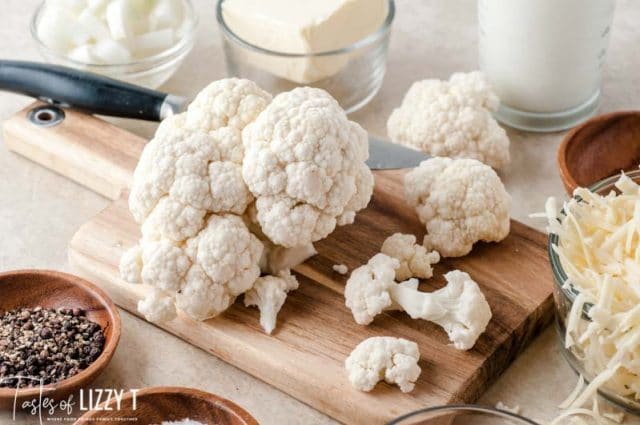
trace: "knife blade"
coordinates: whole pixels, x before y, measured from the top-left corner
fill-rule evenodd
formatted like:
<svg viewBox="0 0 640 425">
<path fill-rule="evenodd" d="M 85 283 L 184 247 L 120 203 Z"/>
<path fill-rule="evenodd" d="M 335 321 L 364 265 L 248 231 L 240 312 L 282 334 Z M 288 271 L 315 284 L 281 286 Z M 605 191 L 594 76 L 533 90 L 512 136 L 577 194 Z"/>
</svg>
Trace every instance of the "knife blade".
<svg viewBox="0 0 640 425">
<path fill-rule="evenodd" d="M 422 152 L 383 140 L 373 136 L 369 136 L 369 157 L 366 162 L 370 169 L 375 170 L 400 169 L 407 168 L 412 168 L 418 166 L 423 161 L 430 157 Z"/>
</svg>

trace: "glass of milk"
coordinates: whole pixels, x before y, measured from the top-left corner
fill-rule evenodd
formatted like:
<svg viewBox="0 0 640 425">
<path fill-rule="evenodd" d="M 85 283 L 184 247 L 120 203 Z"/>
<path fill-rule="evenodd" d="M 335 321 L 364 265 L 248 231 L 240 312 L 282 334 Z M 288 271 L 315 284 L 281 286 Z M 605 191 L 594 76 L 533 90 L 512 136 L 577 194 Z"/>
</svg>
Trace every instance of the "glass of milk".
<svg viewBox="0 0 640 425">
<path fill-rule="evenodd" d="M 479 0 L 478 6 L 479 26 L 479 52 L 480 66 L 499 95 L 502 105 L 495 117 L 508 126 L 531 131 L 557 131 L 572 127 L 595 113 L 599 104 L 602 73 L 615 6 L 615 0 Z"/>
</svg>

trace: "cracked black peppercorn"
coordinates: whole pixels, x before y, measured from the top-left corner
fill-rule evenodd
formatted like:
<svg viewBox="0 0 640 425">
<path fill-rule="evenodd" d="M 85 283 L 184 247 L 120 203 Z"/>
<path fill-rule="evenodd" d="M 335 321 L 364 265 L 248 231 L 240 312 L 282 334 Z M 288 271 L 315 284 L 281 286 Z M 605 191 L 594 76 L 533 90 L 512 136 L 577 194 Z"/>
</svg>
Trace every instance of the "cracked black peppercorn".
<svg viewBox="0 0 640 425">
<path fill-rule="evenodd" d="M 31 309 L 17 309 L 0 314 L 0 387 L 18 388 L 45 385 L 61 381 L 75 375 L 95 361 L 103 351 L 105 339 L 103 331 L 97 323 L 90 321 L 81 309 L 45 309 L 38 307 Z"/>
</svg>

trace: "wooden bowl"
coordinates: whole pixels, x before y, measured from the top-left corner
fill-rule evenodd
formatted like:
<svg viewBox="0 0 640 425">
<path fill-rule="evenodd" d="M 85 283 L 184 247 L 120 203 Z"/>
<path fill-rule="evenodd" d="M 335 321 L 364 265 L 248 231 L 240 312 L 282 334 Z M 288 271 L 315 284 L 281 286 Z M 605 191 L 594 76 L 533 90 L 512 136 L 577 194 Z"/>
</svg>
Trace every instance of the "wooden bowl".
<svg viewBox="0 0 640 425">
<path fill-rule="evenodd" d="M 640 162 L 640 111 L 622 111 L 597 116 L 576 127 L 567 134 L 559 147 L 558 156 L 558 164 L 563 182 L 568 193 L 572 194 L 575 187 L 587 187 L 599 181 L 618 173 L 622 170 L 628 171 L 637 169 Z"/>
<path fill-rule="evenodd" d="M 107 295 L 99 288 L 81 278 L 61 272 L 40 270 L 24 270 L 0 273 L 0 313 L 19 308 L 33 308 L 39 306 L 46 308 L 79 308 L 85 311 L 88 319 L 99 324 L 104 331 L 105 341 L 103 352 L 96 361 L 75 376 L 43 387 L 43 396 L 56 400 L 63 399 L 91 383 L 105 368 L 111 359 L 119 342 L 121 331 L 121 322 L 117 308 Z M 11 388 L 0 388 L 0 409 L 13 409 L 16 390 Z M 37 399 L 40 391 L 39 387 L 20 389 L 17 399 L 19 407 L 22 401 Z"/>
<path fill-rule="evenodd" d="M 77 421 L 75 425 L 99 425 L 123 418 L 135 418 L 135 425 L 153 425 L 160 424 L 164 421 L 180 421 L 184 419 L 190 419 L 208 425 L 260 425 L 247 411 L 230 401 L 209 393 L 194 389 L 167 387 L 157 387 L 155 388 L 148 388 L 138 391 L 135 396 L 135 410 L 133 405 L 134 397 L 132 392 L 125 394 L 119 410 L 116 410 L 115 400 L 110 401 L 99 410 L 93 410 L 86 413 Z M 103 410 L 104 406 L 114 410 Z"/>
</svg>

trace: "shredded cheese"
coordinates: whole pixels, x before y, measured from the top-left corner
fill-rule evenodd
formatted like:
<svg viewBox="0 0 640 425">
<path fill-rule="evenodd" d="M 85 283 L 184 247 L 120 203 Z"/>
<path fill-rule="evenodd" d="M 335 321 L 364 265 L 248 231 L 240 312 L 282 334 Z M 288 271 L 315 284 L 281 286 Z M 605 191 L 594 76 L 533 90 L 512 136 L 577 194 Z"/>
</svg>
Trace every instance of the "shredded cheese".
<svg viewBox="0 0 640 425">
<path fill-rule="evenodd" d="M 561 418 L 583 415 L 594 418 L 601 417 L 596 410 L 584 409 L 580 407 L 595 396 L 600 388 L 606 388 L 621 396 L 640 401 L 640 186 L 623 173 L 615 185 L 619 192 L 613 191 L 603 196 L 583 188 L 576 189 L 572 199 L 565 203 L 561 212 L 554 199 L 550 198 L 544 207 L 549 221 L 548 231 L 558 235 L 558 245 L 553 248 L 557 254 L 568 278 L 565 286 L 572 286 L 578 294 L 566 318 L 565 346 L 581 361 L 590 382 L 586 387 L 580 383 L 561 407 L 569 409 Z"/>
</svg>

